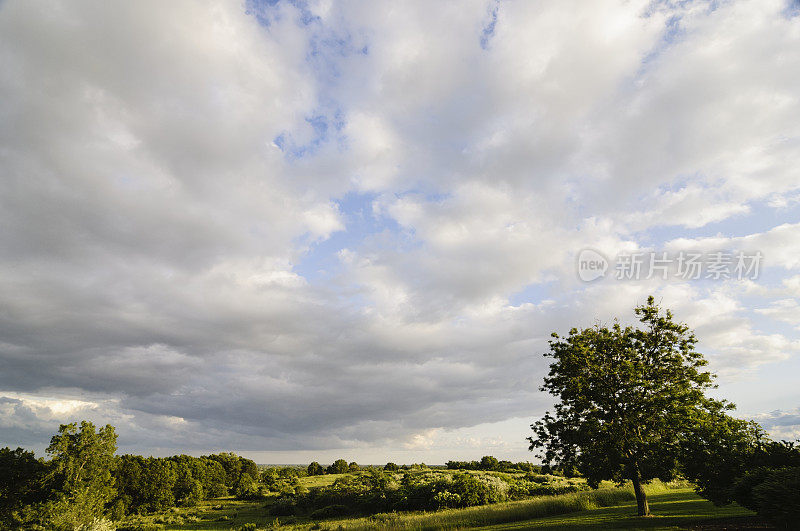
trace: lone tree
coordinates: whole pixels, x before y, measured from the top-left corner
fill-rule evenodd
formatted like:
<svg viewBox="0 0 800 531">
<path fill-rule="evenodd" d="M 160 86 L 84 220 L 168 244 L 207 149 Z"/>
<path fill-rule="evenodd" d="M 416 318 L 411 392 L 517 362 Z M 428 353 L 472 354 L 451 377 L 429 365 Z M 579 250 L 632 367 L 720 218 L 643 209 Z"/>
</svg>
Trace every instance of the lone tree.
<svg viewBox="0 0 800 531">
<path fill-rule="evenodd" d="M 531 450 L 540 449 L 544 465 L 566 468 L 575 468 L 584 475 L 591 486 L 596 487 L 601 480 L 631 481 L 635 492 L 639 516 L 651 514 L 642 484 L 654 478 L 670 481 L 679 469 L 681 459 L 703 420 L 732 408 L 731 404 L 706 397 L 704 391 L 714 387 L 712 374 L 702 369 L 708 362 L 694 349 L 697 339 L 685 324 L 675 322 L 669 309 L 663 313 L 651 295 L 645 305 L 634 308 L 642 327 L 623 327 L 617 322 L 610 328 L 601 325 L 581 330 L 573 328 L 565 338 L 553 333 L 548 355 L 554 361 L 541 389 L 559 397 L 554 414 L 547 412 L 543 418 L 530 426 L 535 435 L 528 438 Z"/>
</svg>

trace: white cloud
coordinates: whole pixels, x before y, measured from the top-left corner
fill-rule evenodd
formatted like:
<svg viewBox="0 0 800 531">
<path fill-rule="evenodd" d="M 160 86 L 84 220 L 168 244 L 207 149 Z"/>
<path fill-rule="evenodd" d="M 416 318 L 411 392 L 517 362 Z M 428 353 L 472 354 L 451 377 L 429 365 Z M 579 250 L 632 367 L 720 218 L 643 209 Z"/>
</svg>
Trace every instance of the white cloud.
<svg viewBox="0 0 800 531">
<path fill-rule="evenodd" d="M 761 413 L 752 417 L 765 428 L 770 436 L 776 440 L 781 440 L 794 441 L 800 439 L 800 408 L 796 408 L 785 410 L 775 410 L 768 413 Z"/>
<path fill-rule="evenodd" d="M 796 277 L 800 237 L 795 219 L 800 105 L 795 94 L 800 68 L 798 17 L 787 19 L 778 0 L 654 5 L 649 2 L 471 2 L 451 5 L 312 2 L 307 11 L 290 3 L 245 8 L 239 4 L 149 3 L 116 4 L 9 2 L 0 3 L 0 176 L 4 192 L 0 198 L 0 321 L 4 433 L 21 441 L 43 440 L 56 422 L 82 415 L 118 424 L 132 447 L 307 451 L 365 447 L 401 453 L 501 450 L 524 455 L 524 437 L 496 422 L 538 414 L 549 399 L 538 393 L 549 332 L 631 318 L 631 308 L 653 292 L 697 331 L 716 371 L 747 371 L 797 355 L 800 343 L 782 323 L 797 324 Z M 575 254 L 589 246 L 612 257 L 619 251 L 650 248 L 661 239 L 673 249 L 730 247 L 762 251 L 773 279 L 711 285 L 657 282 L 581 284 L 575 273 Z M 725 224 L 749 222 L 779 220 L 744 237 Z"/>
</svg>

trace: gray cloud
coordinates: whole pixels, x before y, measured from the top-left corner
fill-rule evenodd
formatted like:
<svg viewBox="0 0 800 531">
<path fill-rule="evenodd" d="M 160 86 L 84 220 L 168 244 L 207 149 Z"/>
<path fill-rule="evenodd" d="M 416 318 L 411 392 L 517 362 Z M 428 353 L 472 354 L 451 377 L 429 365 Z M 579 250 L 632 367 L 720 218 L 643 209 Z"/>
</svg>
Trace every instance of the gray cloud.
<svg viewBox="0 0 800 531">
<path fill-rule="evenodd" d="M 647 2 L 561 5 L 504 2 L 485 50 L 479 40 L 491 6 L 478 0 L 455 9 L 408 2 L 389 10 L 375 2 L 309 6 L 317 18 L 310 22 L 291 4 L 264 7 L 257 17 L 238 5 L 3 2 L 0 6 L 0 343 L 0 427 L 5 441 L 42 445 L 60 422 L 87 417 L 119 426 L 126 449 L 299 450 L 377 445 L 389 449 L 429 438 L 430 429 L 451 430 L 540 413 L 549 400 L 537 391 L 548 363 L 542 356 L 550 332 L 626 314 L 650 292 L 658 292 L 706 337 L 717 368 L 748 368 L 797 353 L 797 339 L 756 329 L 741 302 L 743 288 L 678 286 L 648 282 L 626 286 L 580 285 L 573 271 L 575 251 L 590 245 L 608 252 L 643 246 L 636 233 L 660 226 L 702 226 L 748 212 L 750 201 L 792 202 L 798 132 L 796 20 L 784 19 L 777 3 L 744 2 L 711 10 L 689 6 L 648 10 Z M 376 224 L 374 233 L 351 224 L 338 199 L 360 193 Z M 301 263 L 330 243 L 328 276 L 300 275 Z M 793 232 L 782 230 L 752 236 L 765 244 L 792 249 Z M 509 298 L 534 285 L 540 291 L 533 303 L 509 305 Z M 679 16 L 682 34 L 668 43 L 670 18 Z M 775 265 L 797 268 L 788 252 Z M 315 116 L 326 122 L 324 134 L 314 127 Z"/>
</svg>

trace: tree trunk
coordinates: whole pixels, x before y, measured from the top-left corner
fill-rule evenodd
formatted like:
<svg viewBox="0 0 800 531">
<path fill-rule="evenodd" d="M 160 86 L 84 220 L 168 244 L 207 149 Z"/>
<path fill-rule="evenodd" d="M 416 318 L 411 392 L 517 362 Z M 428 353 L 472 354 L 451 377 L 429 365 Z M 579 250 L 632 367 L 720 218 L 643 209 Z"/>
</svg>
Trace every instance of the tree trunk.
<svg viewBox="0 0 800 531">
<path fill-rule="evenodd" d="M 643 488 L 638 468 L 636 467 L 632 477 L 633 486 L 637 502 L 638 516 L 650 516 L 650 512 L 646 494 Z"/>
</svg>

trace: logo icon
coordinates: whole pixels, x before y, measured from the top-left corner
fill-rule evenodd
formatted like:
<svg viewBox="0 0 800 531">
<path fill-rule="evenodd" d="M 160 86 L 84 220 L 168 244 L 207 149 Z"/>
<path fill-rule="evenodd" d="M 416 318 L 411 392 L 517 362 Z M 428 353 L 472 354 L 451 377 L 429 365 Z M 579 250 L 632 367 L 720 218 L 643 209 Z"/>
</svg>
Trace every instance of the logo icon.
<svg viewBox="0 0 800 531">
<path fill-rule="evenodd" d="M 580 251 L 577 260 L 577 270 L 579 278 L 585 282 L 590 282 L 605 276 L 608 269 L 608 260 L 600 252 L 588 248 Z"/>
</svg>

